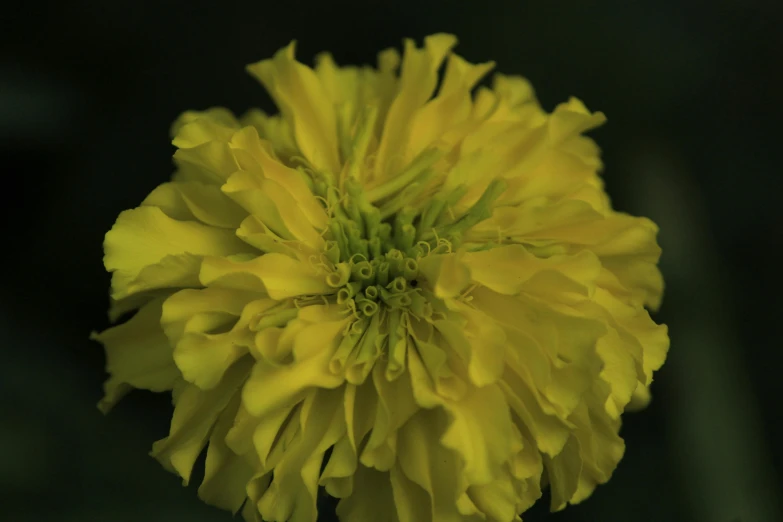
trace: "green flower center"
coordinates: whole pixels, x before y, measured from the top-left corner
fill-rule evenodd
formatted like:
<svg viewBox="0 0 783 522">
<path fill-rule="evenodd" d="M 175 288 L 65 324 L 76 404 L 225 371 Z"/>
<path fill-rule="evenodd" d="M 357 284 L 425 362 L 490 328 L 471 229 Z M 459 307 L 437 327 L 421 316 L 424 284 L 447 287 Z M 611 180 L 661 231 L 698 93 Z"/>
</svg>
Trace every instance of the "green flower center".
<svg viewBox="0 0 783 522">
<path fill-rule="evenodd" d="M 480 198 L 457 220 L 449 209 L 465 196 L 466 190 L 463 185 L 448 193 L 437 193 L 417 209 L 409 205 L 415 195 L 410 189 L 417 186 L 424 172 L 440 155 L 426 150 L 405 172 L 384 184 L 366 191 L 355 178 L 344 179 L 342 190 L 338 189 L 330 175 L 321 173 L 314 175 L 313 190 L 324 203 L 331 217 L 326 235 L 325 257 L 336 267 L 327 277 L 327 283 L 337 290 L 337 304 L 349 303 L 359 317 L 372 318 L 383 307 L 391 311 L 406 310 L 417 316 L 430 316 L 431 309 L 420 285 L 418 262 L 422 257 L 450 252 L 460 244 L 462 234 L 477 223 L 490 217 L 492 204 L 506 188 L 502 179 L 491 182 Z"/>
</svg>

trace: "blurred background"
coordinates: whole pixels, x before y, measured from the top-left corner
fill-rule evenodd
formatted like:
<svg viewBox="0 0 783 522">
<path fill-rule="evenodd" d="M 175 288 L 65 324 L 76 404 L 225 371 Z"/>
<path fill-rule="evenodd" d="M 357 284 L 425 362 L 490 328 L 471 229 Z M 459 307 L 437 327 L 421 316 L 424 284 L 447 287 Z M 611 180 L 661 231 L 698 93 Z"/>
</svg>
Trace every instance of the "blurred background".
<svg viewBox="0 0 783 522">
<path fill-rule="evenodd" d="M 199 503 L 195 481 L 186 489 L 147 455 L 152 442 L 167 435 L 171 407 L 167 397 L 135 391 L 106 418 L 96 408 L 104 378 L 102 349 L 86 338 L 91 330 L 105 328 L 109 277 L 102 268 L 102 238 L 120 211 L 135 206 L 171 173 L 169 125 L 183 110 L 223 105 L 239 113 L 252 106 L 273 109 L 263 89 L 243 71 L 245 65 L 267 57 L 294 38 L 299 41 L 298 58 L 307 63 L 321 50 L 331 50 L 339 63 L 373 63 L 378 50 L 435 32 L 453 32 L 461 39 L 457 52 L 471 61 L 496 60 L 498 71 L 531 79 L 546 110 L 575 94 L 592 109 L 606 112 L 610 122 L 592 135 L 604 149 L 606 186 L 618 210 L 649 216 L 660 224 L 667 292 L 657 321 L 669 324 L 672 342 L 669 358 L 653 385 L 654 400 L 645 412 L 626 415 L 622 432 L 628 449 L 612 480 L 581 505 L 548 515 L 546 498 L 525 516 L 525 521 L 585 522 L 672 521 L 723 522 L 780 522 L 783 467 L 783 348 L 781 344 L 783 215 L 781 152 L 783 116 L 783 3 L 778 0 L 503 1 L 288 2 L 65 0 L 55 3 L 9 2 L 0 13 L 0 155 L 4 182 L 2 212 L 3 275 L 0 302 L 0 521 L 226 521 L 230 515 Z M 322 520 L 334 520 L 326 507 Z"/>
</svg>

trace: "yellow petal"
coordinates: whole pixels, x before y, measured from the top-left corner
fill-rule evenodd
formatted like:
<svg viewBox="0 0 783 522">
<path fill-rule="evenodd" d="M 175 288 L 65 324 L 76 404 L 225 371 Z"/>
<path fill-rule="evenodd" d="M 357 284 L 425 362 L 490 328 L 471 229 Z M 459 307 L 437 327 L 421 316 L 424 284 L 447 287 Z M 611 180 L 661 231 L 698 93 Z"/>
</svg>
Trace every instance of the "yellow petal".
<svg viewBox="0 0 783 522">
<path fill-rule="evenodd" d="M 188 483 L 194 462 L 202 450 L 219 415 L 237 392 L 248 375 L 250 360 L 238 361 L 227 373 L 218 386 L 208 391 L 204 391 L 193 385 L 188 384 L 178 397 L 173 417 L 169 436 L 154 443 L 151 453 L 165 468 L 180 475 L 185 485 Z"/>
<path fill-rule="evenodd" d="M 580 134 L 585 131 L 596 127 L 602 124 L 606 121 L 606 117 L 601 112 L 590 113 L 586 108 L 582 102 L 575 98 L 571 98 L 569 102 L 558 105 L 550 117 L 548 129 L 550 138 L 555 143 L 561 142 L 570 137 Z"/>
<path fill-rule="evenodd" d="M 171 346 L 160 326 L 161 308 L 162 300 L 158 299 L 145 305 L 128 321 L 120 325 L 105 330 L 99 334 L 93 333 L 90 338 L 103 344 L 106 351 L 106 370 L 111 376 L 104 385 L 105 397 L 99 402 L 99 408 L 106 414 L 131 387 L 159 392 L 172 389 L 175 383 L 180 377 L 179 371 L 174 363 Z"/>
<path fill-rule="evenodd" d="M 651 401 L 651 395 L 649 387 L 644 385 L 642 382 L 638 382 L 630 401 L 626 407 L 626 411 L 638 411 L 647 407 Z"/>
<path fill-rule="evenodd" d="M 402 522 L 433 522 L 433 518 L 430 498 L 424 489 L 406 476 L 399 465 L 396 465 L 390 469 L 390 478 L 395 506 L 396 506 L 398 518 Z"/>
<path fill-rule="evenodd" d="M 339 520 L 346 522 L 364 522 L 370 520 L 380 522 L 398 522 L 398 518 L 389 475 L 361 465 L 354 476 L 355 489 L 352 495 L 343 499 L 338 503 L 336 511 Z"/>
<path fill-rule="evenodd" d="M 391 469 L 395 462 L 396 446 L 396 430 L 403 425 L 419 409 L 412 393 L 411 379 L 408 373 L 403 373 L 397 379 L 390 381 L 385 378 L 385 371 L 379 363 L 373 370 L 373 382 L 378 397 L 378 401 L 369 438 L 360 457 L 362 465 L 384 471 Z"/>
<path fill-rule="evenodd" d="M 492 520 L 498 520 L 509 521 L 514 520 L 518 512 L 516 508 L 517 502 L 517 497 L 512 483 L 508 480 L 497 480 L 492 483 L 472 486 L 469 490 L 469 496 L 476 506 L 483 513 Z"/>
<path fill-rule="evenodd" d="M 411 40 L 405 40 L 405 51 L 402 64 L 399 90 L 390 108 L 385 121 L 382 137 L 377 154 L 375 166 L 375 179 L 386 180 L 404 166 L 404 152 L 410 136 L 410 121 L 418 110 L 431 96 L 436 86 L 438 69 L 449 50 L 456 44 L 456 38 L 446 34 L 438 34 L 425 38 L 425 49 L 417 49 Z"/>
<path fill-rule="evenodd" d="M 290 520 L 294 522 L 315 522 L 317 517 L 316 502 L 318 477 L 324 452 L 338 440 L 344 432 L 343 415 L 341 401 L 342 390 L 318 390 L 309 395 L 301 408 L 299 421 L 300 429 L 298 436 L 291 442 L 274 470 L 274 478 L 269 488 L 259 502 L 259 511 L 264 518 L 272 520 Z"/>
<path fill-rule="evenodd" d="M 296 364 L 280 367 L 260 360 L 254 367 L 251 375 L 243 390 L 243 404 L 252 415 L 262 416 L 288 404 L 295 403 L 302 399 L 305 391 L 313 387 L 334 388 L 342 384 L 343 378 L 330 373 L 328 363 L 336 347 L 346 323 L 345 320 L 328 323 L 309 325 L 300 331 L 295 340 L 294 353 L 302 354 L 308 352 L 309 359 L 299 358 Z M 313 346 L 319 348 L 313 351 Z"/>
<path fill-rule="evenodd" d="M 465 254 L 464 259 L 465 266 L 469 268 L 471 280 L 501 294 L 514 295 L 519 293 L 527 282 L 536 274 L 543 271 L 556 271 L 584 287 L 586 294 L 591 293 L 600 271 L 601 264 L 593 253 L 585 251 L 575 256 L 556 256 L 546 259 L 536 258 L 520 245 L 510 245 L 479 252 Z"/>
<path fill-rule="evenodd" d="M 460 472 L 460 463 L 456 454 L 445 446 L 440 444 L 439 439 L 445 424 L 442 413 L 438 411 L 426 411 L 422 410 L 411 418 L 400 431 L 398 457 L 401 469 L 405 476 L 425 491 L 429 497 L 431 509 L 431 521 L 460 520 L 456 502 L 465 478 Z"/>
<path fill-rule="evenodd" d="M 259 465 L 257 457 L 252 453 L 245 455 L 237 455 L 226 445 L 225 438 L 234 421 L 240 402 L 240 394 L 235 394 L 224 411 L 220 414 L 210 437 L 206 458 L 204 479 L 198 490 L 199 497 L 208 504 L 237 513 L 247 497 L 246 485 L 257 471 Z"/>
<path fill-rule="evenodd" d="M 507 401 L 512 410 L 530 431 L 539 450 L 543 453 L 549 455 L 556 455 L 560 453 L 570 434 L 570 425 L 556 416 L 544 412 L 541 406 L 541 396 L 532 392 L 529 383 L 530 379 L 522 379 L 517 373 L 507 369 L 502 380 L 498 384 L 503 391 Z"/>
<path fill-rule="evenodd" d="M 204 285 L 219 284 L 219 280 L 228 276 L 242 276 L 250 284 L 255 281 L 255 285 L 249 288 L 264 291 L 272 298 L 278 300 L 304 295 L 320 295 L 333 293 L 334 289 L 327 284 L 325 275 L 308 265 L 282 254 L 271 253 L 263 255 L 249 261 L 239 262 L 213 257 L 207 258 L 203 261 L 200 276 L 201 281 Z M 259 281 L 263 286 L 257 285 Z"/>
<path fill-rule="evenodd" d="M 449 424 L 441 440 L 444 446 L 453 450 L 459 455 L 464 465 L 461 474 L 469 484 L 487 484 L 499 477 L 506 462 L 511 459 L 515 434 L 512 428 L 512 420 L 508 405 L 499 387 L 490 385 L 482 388 L 476 388 L 467 393 L 461 401 L 445 401 L 445 409 L 449 417 Z"/>
<path fill-rule="evenodd" d="M 461 254 L 446 254 L 442 255 L 434 255 L 423 258 L 419 263 L 419 271 L 432 286 L 436 296 L 443 298 L 455 297 L 461 293 L 470 283 L 470 269 L 463 263 Z"/>
<path fill-rule="evenodd" d="M 159 295 L 165 295 L 181 288 L 192 288 L 201 286 L 198 277 L 201 264 L 201 257 L 188 253 L 175 255 L 167 255 L 158 262 L 149 265 L 142 268 L 135 277 L 116 271 L 112 278 L 112 299 L 116 301 L 135 297 L 140 294 L 147 296 L 156 291 L 169 290 Z"/>
<path fill-rule="evenodd" d="M 222 256 L 251 251 L 251 247 L 237 238 L 232 231 L 214 228 L 194 222 L 183 222 L 174 220 L 167 216 L 157 207 L 142 207 L 122 212 L 113 227 L 106 235 L 104 246 L 105 252 L 104 263 L 108 271 L 113 272 L 113 287 L 115 292 L 120 293 L 126 290 L 125 285 L 134 280 L 144 268 L 159 263 L 167 256 L 189 254 L 197 256 L 208 255 Z"/>
<path fill-rule="evenodd" d="M 274 199 L 264 189 L 268 181 L 250 172 L 240 171 L 233 174 L 221 188 L 224 193 L 244 209 L 262 222 L 274 232 L 279 237 L 290 240 L 296 238 L 287 227 L 287 223 L 281 215 L 281 210 L 275 203 Z"/>
<path fill-rule="evenodd" d="M 582 462 L 579 452 L 580 447 L 577 438 L 572 436 L 568 440 L 561 452 L 552 458 L 544 456 L 544 460 L 549 478 L 551 497 L 551 511 L 559 511 L 563 509 L 577 491 L 582 466 Z"/>
<path fill-rule="evenodd" d="M 409 144 L 405 162 L 409 162 L 452 127 L 467 119 L 470 114 L 471 108 L 470 91 L 480 79 L 494 67 L 494 62 L 474 65 L 453 54 L 449 56 L 443 82 L 437 96 L 429 102 L 416 113 L 410 125 L 410 133 Z"/>
<path fill-rule="evenodd" d="M 331 496 L 337 498 L 346 498 L 352 495 L 354 483 L 354 475 L 357 470 L 358 458 L 347 437 L 343 437 L 335 445 L 332 450 L 329 460 L 319 478 L 319 486 L 324 486 L 327 493 Z"/>
<path fill-rule="evenodd" d="M 319 230 L 326 227 L 328 218 L 325 211 L 306 184 L 301 173 L 282 164 L 272 156 L 265 146 L 260 146 L 256 158 L 263 171 L 264 176 L 278 184 L 286 190 L 296 202 L 298 209 L 304 214 L 311 225 Z"/>
<path fill-rule="evenodd" d="M 295 139 L 291 127 L 286 119 L 279 115 L 269 116 L 263 112 L 257 109 L 252 109 L 245 114 L 241 119 L 242 126 L 251 126 L 257 130 L 259 138 L 270 141 L 277 155 L 284 159 L 288 159 L 299 154 Z"/>
<path fill-rule="evenodd" d="M 295 44 L 292 42 L 289 46 L 278 52 L 273 59 L 262 61 L 247 67 L 248 71 L 262 83 L 275 101 L 282 113 L 293 124 L 293 132 L 299 149 L 314 167 L 334 172 L 339 172 L 339 160 L 337 151 L 336 126 L 334 113 L 325 91 L 313 70 L 294 59 Z"/>
<path fill-rule="evenodd" d="M 193 147 L 194 146 L 213 139 L 217 132 L 224 128 L 234 129 L 239 127 L 239 124 L 231 111 L 222 107 L 214 107 L 203 111 L 187 111 L 180 115 L 172 125 L 171 130 L 172 137 L 176 137 L 182 132 L 184 127 L 192 123 L 198 122 L 206 127 L 196 127 L 186 132 Z M 197 128 L 205 128 L 205 132 L 198 134 L 192 131 Z"/>
<path fill-rule="evenodd" d="M 229 198 L 216 186 L 193 181 L 191 182 L 171 182 L 160 185 L 147 196 L 140 206 L 158 206 L 167 216 L 180 221 L 199 221 L 205 224 L 221 228 L 236 229 L 247 215 L 236 203 Z"/>
<path fill-rule="evenodd" d="M 285 240 L 275 233 L 265 224 L 255 216 L 251 215 L 241 222 L 240 228 L 236 231 L 236 235 L 245 242 L 264 253 L 278 253 L 302 260 L 307 260 L 312 252 L 306 250 L 302 244 L 294 240 Z"/>
<path fill-rule="evenodd" d="M 637 384 L 637 372 L 633 357 L 625 348 L 625 342 L 620 337 L 615 330 L 610 330 L 607 334 L 600 338 L 595 348 L 603 363 L 603 367 L 599 376 L 610 385 L 612 391 L 605 404 L 607 413 L 613 418 L 619 418 L 626 406 L 630 401 Z"/>
<path fill-rule="evenodd" d="M 506 336 L 503 330 L 495 324 L 492 318 L 475 308 L 459 303 L 455 303 L 450 306 L 467 320 L 461 330 L 455 329 L 453 321 L 439 321 L 434 324 L 452 347 L 459 344 L 467 345 L 462 351 L 467 355 L 466 360 L 470 377 L 473 384 L 479 388 L 495 382 L 503 373 L 505 356 Z"/>
<path fill-rule="evenodd" d="M 214 108 L 203 112 L 189 111 L 180 116 L 176 122 L 172 125 L 173 143 L 177 148 L 191 148 L 210 141 L 227 142 L 239 125 L 232 113 L 226 109 L 220 108 Z"/>
<path fill-rule="evenodd" d="M 301 402 L 294 404 L 288 405 L 261 417 L 254 416 L 248 412 L 249 418 L 254 420 L 247 427 L 252 431 L 251 440 L 253 448 L 260 460 L 262 467 L 266 470 L 271 470 L 291 441 L 297 435 L 299 428 L 296 419 L 301 408 Z M 239 426 L 235 426 L 229 434 L 231 445 L 241 442 L 238 438 L 240 434 L 236 432 Z M 243 447 L 246 441 L 241 441 Z"/>
<path fill-rule="evenodd" d="M 172 157 L 179 170 L 174 177 L 174 181 L 200 181 L 206 183 L 221 185 L 231 174 L 237 171 L 239 167 L 227 143 L 215 141 L 209 141 L 193 147 L 178 149 Z"/>
</svg>

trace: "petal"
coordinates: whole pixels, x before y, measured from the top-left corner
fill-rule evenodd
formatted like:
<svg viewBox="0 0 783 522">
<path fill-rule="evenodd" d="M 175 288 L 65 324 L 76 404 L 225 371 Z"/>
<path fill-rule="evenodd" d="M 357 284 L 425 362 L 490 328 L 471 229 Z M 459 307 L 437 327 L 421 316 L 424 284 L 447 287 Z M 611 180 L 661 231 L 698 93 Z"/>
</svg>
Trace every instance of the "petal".
<svg viewBox="0 0 783 522">
<path fill-rule="evenodd" d="M 424 490 L 429 495 L 431 510 L 431 521 L 456 521 L 460 519 L 456 503 L 465 477 L 461 474 L 459 459 L 455 453 L 440 443 L 439 439 L 445 426 L 445 419 L 440 411 L 421 411 L 410 419 L 400 431 L 398 457 L 401 469 L 405 476 Z"/>
<path fill-rule="evenodd" d="M 281 185 L 270 179 L 263 178 L 256 173 L 242 171 L 234 173 L 223 186 L 221 190 L 248 212 L 252 214 L 282 238 L 301 241 L 314 250 L 322 250 L 324 242 L 319 231 L 314 228 L 296 200 Z"/>
<path fill-rule="evenodd" d="M 248 288 L 264 291 L 273 299 L 279 300 L 304 295 L 322 295 L 334 293 L 334 289 L 327 284 L 325 274 L 306 264 L 282 254 L 273 253 L 263 255 L 249 261 L 240 262 L 214 257 L 206 258 L 203 262 L 199 277 L 203 285 L 220 284 L 219 280 L 228 276 L 242 276 L 244 281 L 254 285 Z"/>
<path fill-rule="evenodd" d="M 352 496 L 354 484 L 354 475 L 357 470 L 358 459 L 355 451 L 351 446 L 349 439 L 343 436 L 335 445 L 332 449 L 328 462 L 320 476 L 319 482 L 319 486 L 324 486 L 326 493 L 335 498 L 346 498 Z"/>
<path fill-rule="evenodd" d="M 221 189 L 226 195 L 267 226 L 277 235 L 285 239 L 291 240 L 296 238 L 288 228 L 287 224 L 273 198 L 265 190 L 266 179 L 247 171 L 238 171 L 230 176 Z"/>
<path fill-rule="evenodd" d="M 338 344 L 347 320 L 310 325 L 302 329 L 296 337 L 294 344 L 294 353 L 299 355 L 307 353 L 308 359 L 301 358 L 289 366 L 276 366 L 261 360 L 255 366 L 249 379 L 243 390 L 243 404 L 252 415 L 262 416 L 288 404 L 300 401 L 305 391 L 311 387 L 334 388 L 343 383 L 343 377 L 332 374 L 329 370 L 329 361 Z"/>
<path fill-rule="evenodd" d="M 405 40 L 405 51 L 402 65 L 399 89 L 386 118 L 381 141 L 378 149 L 375 166 L 375 179 L 386 180 L 404 166 L 404 152 L 410 136 L 410 122 L 415 114 L 431 96 L 437 84 L 437 72 L 445 56 L 456 43 L 456 38 L 451 35 L 439 34 L 425 38 L 425 49 L 417 49 L 413 41 Z"/>
<path fill-rule="evenodd" d="M 542 453 L 553 456 L 559 454 L 567 441 L 570 434 L 570 425 L 563 420 L 554 415 L 550 415 L 543 410 L 541 404 L 541 396 L 533 391 L 528 383 L 532 380 L 528 376 L 525 380 L 517 373 L 507 369 L 502 380 L 498 383 L 510 407 L 515 414 L 530 431 L 535 441 L 537 447 Z"/>
<path fill-rule="evenodd" d="M 619 418 L 625 407 L 630 401 L 637 384 L 637 374 L 636 367 L 633 357 L 625 348 L 625 343 L 615 330 L 611 330 L 597 342 L 596 350 L 604 365 L 599 376 L 611 386 L 611 394 L 607 399 L 605 406 L 607 413 L 613 418 Z"/>
<path fill-rule="evenodd" d="M 334 172 L 339 172 L 339 161 L 337 148 L 335 116 L 326 92 L 312 69 L 296 61 L 294 57 L 295 43 L 292 42 L 289 46 L 279 51 L 273 59 L 262 61 L 247 67 L 248 72 L 261 82 L 273 98 L 287 120 L 291 122 L 298 147 L 314 167 Z"/>
<path fill-rule="evenodd" d="M 401 522 L 434 522 L 433 518 L 430 498 L 424 489 L 406 476 L 402 470 L 400 465 L 396 465 L 390 469 L 390 478 L 395 506 L 396 506 L 398 518 Z"/>
<path fill-rule="evenodd" d="M 152 191 L 140 206 L 153 206 L 158 207 L 168 216 L 179 221 L 199 221 L 205 224 L 221 228 L 237 229 L 247 213 L 223 193 L 218 186 L 193 181 L 189 182 L 176 182 L 164 183 Z"/>
<path fill-rule="evenodd" d="M 145 305 L 129 320 L 122 324 L 108 329 L 98 334 L 91 334 L 91 339 L 101 342 L 106 350 L 106 370 L 111 376 L 104 385 L 105 397 L 99 402 L 99 408 L 106 414 L 131 387 L 159 392 L 172 389 L 175 383 L 180 377 L 179 371 L 174 363 L 171 346 L 160 325 L 162 299 L 157 299 Z"/>
<path fill-rule="evenodd" d="M 437 297 L 443 298 L 454 297 L 460 294 L 470 283 L 470 269 L 463 263 L 461 254 L 445 254 L 443 255 L 431 255 L 424 258 L 419 262 L 419 271 L 430 284 Z"/>
<path fill-rule="evenodd" d="M 196 329 L 194 324 L 188 324 L 191 319 L 201 314 L 215 312 L 239 318 L 248 303 L 259 296 L 255 292 L 232 289 L 214 288 L 181 290 L 166 299 L 160 321 L 163 328 L 173 345 L 177 343 L 186 331 L 196 331 L 205 332 L 209 329 Z M 275 302 L 267 299 L 270 307 Z"/>
<path fill-rule="evenodd" d="M 486 315 L 478 309 L 460 303 L 456 303 L 451 306 L 459 312 L 467 321 L 460 329 L 456 328 L 453 322 L 449 321 L 436 322 L 436 326 L 452 347 L 457 343 L 465 343 L 468 347 L 468 369 L 471 382 L 479 388 L 496 382 L 503 372 L 507 339 L 503 329 L 496 325 L 490 316 Z"/>
<path fill-rule="evenodd" d="M 279 115 L 269 116 L 262 111 L 255 109 L 251 109 L 241 119 L 242 126 L 250 126 L 256 129 L 259 137 L 270 142 L 277 155 L 284 159 L 288 159 L 299 154 L 298 150 L 291 127 L 286 119 Z"/>
<path fill-rule="evenodd" d="M 239 167 L 227 143 L 215 141 L 208 141 L 191 148 L 181 148 L 174 153 L 173 158 L 178 170 L 174 177 L 174 181 L 198 181 L 211 184 L 220 185 L 233 173 L 237 171 Z"/>
<path fill-rule="evenodd" d="M 550 138 L 555 143 L 564 141 L 568 138 L 599 126 L 605 122 L 606 118 L 601 112 L 591 113 L 587 110 L 583 103 L 577 99 L 572 97 L 567 103 L 563 103 L 557 106 L 549 119 L 548 129 Z"/>
<path fill-rule="evenodd" d="M 518 294 L 532 277 L 541 271 L 557 271 L 570 280 L 582 286 L 588 296 L 593 290 L 601 268 L 600 262 L 592 253 L 585 251 L 573 256 L 554 256 L 543 260 L 531 254 L 521 245 L 510 245 L 479 252 L 465 254 L 464 262 L 470 271 L 471 280 L 501 294 L 512 295 Z"/>
<path fill-rule="evenodd" d="M 456 55 L 449 55 L 444 79 L 437 96 L 429 102 L 416 113 L 410 125 L 410 133 L 409 144 L 405 162 L 409 162 L 431 144 L 440 138 L 451 128 L 469 117 L 471 108 L 470 92 L 477 82 L 495 66 L 492 62 L 477 65 L 471 64 Z"/>
<path fill-rule="evenodd" d="M 444 406 L 449 418 L 449 424 L 441 440 L 444 446 L 453 450 L 460 456 L 464 465 L 461 474 L 469 484 L 488 484 L 501 475 L 501 471 L 505 463 L 511 459 L 515 434 L 513 429 L 510 411 L 501 389 L 495 386 L 472 389 L 461 401 L 445 401 Z"/>
<path fill-rule="evenodd" d="M 288 167 L 272 156 L 266 146 L 261 145 L 257 150 L 256 158 L 263 171 L 263 175 L 281 186 L 296 200 L 297 206 L 305 215 L 312 226 L 318 229 L 322 229 L 327 226 L 328 217 L 323 207 L 315 197 L 305 182 L 305 178 L 300 171 Z"/>
<path fill-rule="evenodd" d="M 154 443 L 151 453 L 167 470 L 178 473 L 182 478 L 184 486 L 188 483 L 194 462 L 202 450 L 219 415 L 226 407 L 242 385 L 249 372 L 250 360 L 239 361 L 227 372 L 218 386 L 208 391 L 204 391 L 193 385 L 188 384 L 178 397 L 173 417 L 169 436 Z"/>
<path fill-rule="evenodd" d="M 360 461 L 362 465 L 384 471 L 391 469 L 395 462 L 396 448 L 396 432 L 419 409 L 415 401 L 411 389 L 411 380 L 408 373 L 403 373 L 396 380 L 388 381 L 385 377 L 385 371 L 379 363 L 373 370 L 373 382 L 378 398 L 370 436 L 360 456 Z"/>
<path fill-rule="evenodd" d="M 346 522 L 364 522 L 370 520 L 381 522 L 397 522 L 398 520 L 389 474 L 377 471 L 371 468 L 360 466 L 354 476 L 354 493 L 338 503 L 336 511 L 339 520 Z"/>
<path fill-rule="evenodd" d="M 197 276 L 201 265 L 201 257 L 188 253 L 176 255 L 167 255 L 158 262 L 144 267 L 139 272 L 134 278 L 130 279 L 118 271 L 112 276 L 112 299 L 116 301 L 130 298 L 140 295 L 147 296 L 156 291 L 169 290 L 160 295 L 165 295 L 181 288 L 191 288 L 201 286 Z"/>
<path fill-rule="evenodd" d="M 259 502 L 259 511 L 264 518 L 271 520 L 290 520 L 294 522 L 315 522 L 317 516 L 316 505 L 318 475 L 324 452 L 338 440 L 344 433 L 343 415 L 341 402 L 342 390 L 317 390 L 308 396 L 301 409 L 299 418 L 300 430 L 297 437 L 288 445 L 280 461 L 275 467 L 273 480 L 269 488 Z"/>
<path fill-rule="evenodd" d="M 577 490 L 582 467 L 582 461 L 579 454 L 580 448 L 577 437 L 571 436 L 560 453 L 553 457 L 544 456 L 545 465 L 548 473 L 551 493 L 551 508 L 552 512 L 562 510 L 572 498 Z"/>
<path fill-rule="evenodd" d="M 207 504 L 230 511 L 236 514 L 247 498 L 246 488 L 247 484 L 259 468 L 258 458 L 252 453 L 244 455 L 237 455 L 226 445 L 225 438 L 234 421 L 240 402 L 240 394 L 235 394 L 224 411 L 220 414 L 210 437 L 206 458 L 204 479 L 198 490 L 198 496 Z"/>
<path fill-rule="evenodd" d="M 220 139 L 227 142 L 227 138 L 239 125 L 231 110 L 221 107 L 215 107 L 204 111 L 186 111 L 172 124 L 171 133 L 174 138 L 183 140 L 180 144 L 174 143 L 178 147 L 191 147 L 215 139 Z"/>
<path fill-rule="evenodd" d="M 190 254 L 195 256 L 208 255 L 222 256 L 251 251 L 251 247 L 236 237 L 232 231 L 214 228 L 194 222 L 183 222 L 174 220 L 167 216 L 158 207 L 142 207 L 122 212 L 113 227 L 106 235 L 104 246 L 105 252 L 104 263 L 107 270 L 113 272 L 113 288 L 116 293 L 126 292 L 126 286 L 137 277 L 144 268 L 160 262 L 167 256 Z"/>
</svg>

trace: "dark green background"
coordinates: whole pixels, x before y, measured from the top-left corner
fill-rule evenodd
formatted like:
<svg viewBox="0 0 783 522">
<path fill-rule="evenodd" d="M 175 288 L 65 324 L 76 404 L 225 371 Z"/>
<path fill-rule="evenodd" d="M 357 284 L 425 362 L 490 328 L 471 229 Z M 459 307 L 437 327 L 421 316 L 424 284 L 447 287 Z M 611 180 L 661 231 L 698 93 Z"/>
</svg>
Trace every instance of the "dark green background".
<svg viewBox="0 0 783 522">
<path fill-rule="evenodd" d="M 783 191 L 780 142 L 783 137 L 783 2 L 770 0 L 626 1 L 281 2 L 80 0 L 54 3 L 6 2 L 0 13 L 0 147 L 2 179 L 2 296 L 0 303 L 0 521 L 221 521 L 231 516 L 199 503 L 193 486 L 187 489 L 146 455 L 153 441 L 166 435 L 171 407 L 166 397 L 136 391 L 105 419 L 95 408 L 104 378 L 102 349 L 86 339 L 91 329 L 105 327 L 109 277 L 102 269 L 102 237 L 120 211 L 135 206 L 172 172 L 168 125 L 183 110 L 223 105 L 240 112 L 254 105 L 271 109 L 266 93 L 242 70 L 245 64 L 265 58 L 296 37 L 299 58 L 308 63 L 318 51 L 331 50 L 340 63 L 373 63 L 377 50 L 442 30 L 460 36 L 458 52 L 471 61 L 496 60 L 500 72 L 528 76 L 547 110 L 574 94 L 608 116 L 609 124 L 592 134 L 604 149 L 608 189 L 618 209 L 651 216 L 662 226 L 663 268 L 668 284 L 663 310 L 655 318 L 670 325 L 672 344 L 669 360 L 653 384 L 654 400 L 647 412 L 627 415 L 622 433 L 629 448 L 613 479 L 582 504 L 548 516 L 543 501 L 525 517 L 526 521 L 644 522 L 649 521 L 780 522 L 783 463 L 781 305 L 781 264 Z"/>
</svg>

